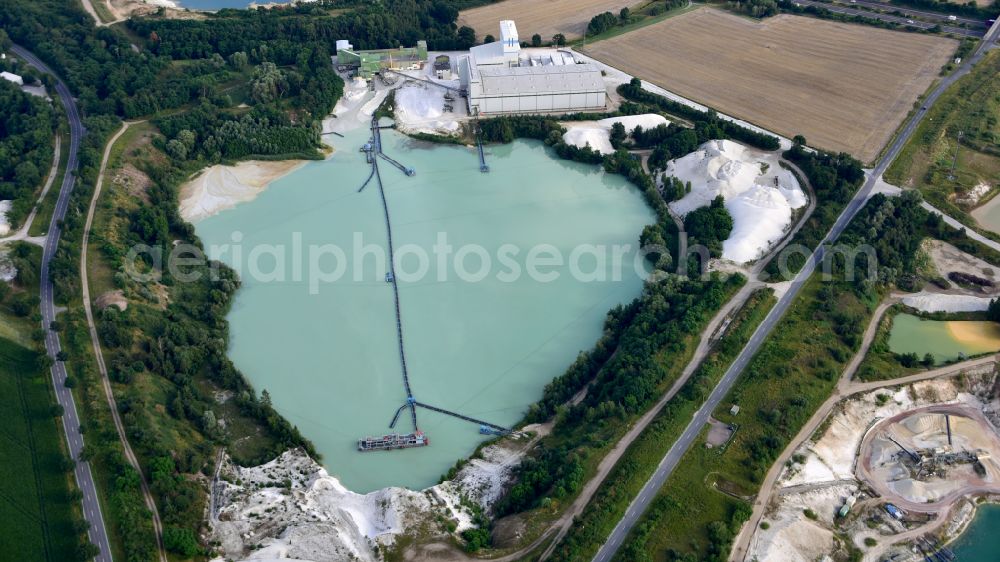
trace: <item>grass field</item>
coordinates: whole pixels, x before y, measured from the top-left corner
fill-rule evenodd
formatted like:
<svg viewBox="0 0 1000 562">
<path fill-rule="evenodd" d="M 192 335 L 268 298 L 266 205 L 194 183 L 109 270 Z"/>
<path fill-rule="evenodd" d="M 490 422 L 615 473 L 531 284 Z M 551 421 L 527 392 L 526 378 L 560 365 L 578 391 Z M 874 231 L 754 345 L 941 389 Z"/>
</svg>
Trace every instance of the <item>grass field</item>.
<svg viewBox="0 0 1000 562">
<path fill-rule="evenodd" d="M 920 189 L 929 201 L 969 225 L 974 225 L 973 219 L 966 214 L 969 208 L 954 199 L 980 184 L 996 187 L 1000 181 L 1000 136 L 997 131 L 1000 114 L 1000 52 L 995 51 L 988 54 L 973 70 L 945 92 L 931 109 L 899 156 L 885 174 L 886 180 L 893 184 Z M 953 163 L 956 163 L 954 177 L 950 179 Z M 957 141 L 960 130 L 963 134 L 961 144 Z"/>
<path fill-rule="evenodd" d="M 608 64 L 674 92 L 783 135 L 803 134 L 811 145 L 836 152 L 845 151 L 866 162 L 873 160 L 909 111 L 954 54 L 959 43 L 951 39 L 877 29 L 782 14 L 760 22 L 710 8 L 702 8 L 614 38 L 588 45 L 583 51 Z"/>
<path fill-rule="evenodd" d="M 0 418 L 3 422 L 0 432 L 0 521 L 4 522 L 0 536 L 0 551 L 7 560 L 40 560 L 61 561 L 74 559 L 76 540 L 67 476 L 61 465 L 64 454 L 61 449 L 59 429 L 50 411 L 53 401 L 48 377 L 35 366 L 36 354 L 8 340 L 0 339 Z"/>
<path fill-rule="evenodd" d="M 622 7 L 633 7 L 640 3 L 636 0 L 507 0 L 475 8 L 460 13 L 458 25 L 465 25 L 475 29 L 478 42 L 482 42 L 484 36 L 489 34 L 499 39 L 499 20 L 511 19 L 516 21 L 520 41 L 529 41 L 534 34 L 539 34 L 544 41 L 550 41 L 555 34 L 560 33 L 571 39 L 582 36 L 591 18 L 606 11 L 618 14 Z"/>
</svg>

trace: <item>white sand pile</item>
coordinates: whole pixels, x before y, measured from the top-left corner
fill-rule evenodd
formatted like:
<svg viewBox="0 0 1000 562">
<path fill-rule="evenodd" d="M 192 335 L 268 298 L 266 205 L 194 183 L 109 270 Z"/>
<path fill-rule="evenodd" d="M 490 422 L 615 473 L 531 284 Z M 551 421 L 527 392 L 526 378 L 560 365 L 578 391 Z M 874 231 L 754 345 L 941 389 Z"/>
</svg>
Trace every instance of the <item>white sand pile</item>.
<svg viewBox="0 0 1000 562">
<path fill-rule="evenodd" d="M 0 237 L 6 236 L 10 233 L 11 227 L 7 214 L 8 214 L 12 207 L 12 201 L 8 200 L 2 200 L 0 203 Z"/>
<path fill-rule="evenodd" d="M 359 77 L 345 82 L 344 93 L 338 101 L 333 111 L 333 115 L 323 120 L 323 131 L 342 133 L 361 127 L 367 127 L 371 116 L 385 98 L 390 90 L 382 90 L 376 93 L 369 91 L 367 82 Z"/>
<path fill-rule="evenodd" d="M 609 139 L 609 135 L 610 131 L 599 127 L 580 124 L 569 126 L 563 136 L 563 140 L 566 144 L 575 146 L 581 148 L 588 146 L 592 149 L 602 154 L 612 154 L 614 151 Z"/>
<path fill-rule="evenodd" d="M 392 544 L 398 536 L 436 527 L 439 517 L 457 521 L 457 532 L 473 527 L 473 512 L 463 504 L 463 498 L 476 502 L 488 512 L 511 480 L 514 468 L 522 461 L 523 453 L 509 440 L 483 448 L 480 458 L 472 460 L 459 471 L 456 478 L 421 491 L 391 487 L 364 494 L 353 493 L 300 450 L 288 451 L 267 464 L 244 469 L 227 461 L 223 468 L 217 498 L 217 517 L 209 517 L 213 524 L 212 539 L 219 541 L 225 559 L 305 559 L 317 562 L 348 560 L 374 561 L 380 559 L 373 546 Z"/>
<path fill-rule="evenodd" d="M 423 132 L 431 134 L 455 134 L 461 129 L 458 121 L 453 118 L 453 114 L 449 114 L 444 111 L 445 99 L 445 90 L 425 83 L 417 83 L 410 81 L 395 91 L 395 112 L 398 124 L 402 130 L 410 132 Z M 461 105 L 457 99 L 452 105 L 456 107 Z"/>
<path fill-rule="evenodd" d="M 833 511 L 830 507 L 842 503 L 844 498 L 855 491 L 855 486 L 841 485 L 782 496 L 779 508 L 768 513 L 765 519 L 769 524 L 769 529 L 757 529 L 754 540 L 750 542 L 751 554 L 746 558 L 770 562 L 807 562 L 817 560 L 830 560 L 826 555 L 835 549 L 834 534 L 830 529 L 833 524 Z M 818 520 L 814 521 L 806 518 L 804 514 L 804 509 L 809 509 L 818 515 Z"/>
<path fill-rule="evenodd" d="M 204 170 L 202 174 L 182 186 L 180 196 L 180 214 L 186 220 L 193 223 L 234 207 L 238 204 L 255 199 L 272 182 L 302 166 L 306 162 L 299 160 L 286 161 L 246 161 L 233 166 L 214 165 Z"/>
<path fill-rule="evenodd" d="M 644 129 L 651 129 L 661 125 L 669 125 L 669 121 L 660 115 L 654 114 L 637 115 L 614 117 L 593 121 L 566 122 L 560 123 L 568 130 L 563 136 L 563 141 L 567 144 L 582 148 L 588 145 L 593 149 L 603 154 L 611 154 L 615 151 L 610 142 L 610 134 L 612 126 L 615 122 L 620 122 L 629 134 L 639 125 Z"/>
<path fill-rule="evenodd" d="M 903 297 L 901 300 L 903 304 L 924 312 L 974 312 L 987 310 L 992 297 L 968 295 L 948 294 L 941 294 L 923 292 Z"/>
<path fill-rule="evenodd" d="M 384 536 L 390 537 L 402 531 L 406 524 L 407 513 L 429 510 L 429 499 L 422 493 L 396 488 L 388 488 L 364 495 L 350 492 L 307 456 L 299 451 L 289 451 L 269 463 L 256 467 L 244 468 L 227 463 L 222 474 L 228 482 L 220 481 L 218 522 L 214 529 L 215 538 L 220 539 L 222 552 L 229 559 L 242 559 L 252 551 L 254 557 L 307 559 L 319 562 L 353 559 L 373 562 L 378 559 L 371 545 Z"/>
<path fill-rule="evenodd" d="M 723 258 L 738 263 L 745 263 L 761 257 L 771 245 L 779 241 L 790 226 L 793 210 L 806 205 L 807 199 L 792 173 L 779 165 L 779 158 L 776 154 L 754 151 L 738 143 L 727 140 L 715 140 L 704 143 L 697 151 L 668 163 L 666 174 L 692 184 L 692 192 L 669 206 L 680 215 L 684 215 L 700 207 L 709 205 L 714 198 L 720 195 L 725 199 L 727 209 L 732 216 L 734 225 L 731 235 L 723 244 Z"/>
<path fill-rule="evenodd" d="M 971 189 L 960 195 L 955 197 L 955 202 L 964 205 L 973 206 L 978 204 L 979 200 L 991 190 L 991 185 L 981 181 Z"/>
</svg>

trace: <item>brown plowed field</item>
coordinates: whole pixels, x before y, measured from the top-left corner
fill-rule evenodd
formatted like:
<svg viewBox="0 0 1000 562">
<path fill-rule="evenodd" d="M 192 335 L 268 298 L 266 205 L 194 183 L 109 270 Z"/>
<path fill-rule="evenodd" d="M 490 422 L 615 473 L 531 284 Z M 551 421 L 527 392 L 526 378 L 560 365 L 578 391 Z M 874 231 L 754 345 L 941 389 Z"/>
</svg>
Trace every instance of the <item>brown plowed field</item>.
<svg viewBox="0 0 1000 562">
<path fill-rule="evenodd" d="M 481 42 L 485 35 L 489 34 L 499 39 L 499 21 L 509 19 L 515 21 L 520 40 L 530 42 L 532 36 L 537 33 L 547 42 L 557 33 L 561 33 L 570 39 L 581 37 L 592 17 L 606 11 L 618 15 L 621 8 L 635 6 L 639 0 L 504 0 L 504 1 L 460 12 L 458 26 L 466 25 L 476 30 L 477 42 Z"/>
<path fill-rule="evenodd" d="M 866 162 L 872 162 L 921 94 L 925 92 L 958 47 L 955 40 L 934 36 L 893 31 L 783 14 L 758 22 L 714 9 L 702 8 L 586 47 L 586 53 L 610 65 L 676 93 L 789 137 L 802 133 L 811 145 L 834 151 L 846 151 Z"/>
</svg>

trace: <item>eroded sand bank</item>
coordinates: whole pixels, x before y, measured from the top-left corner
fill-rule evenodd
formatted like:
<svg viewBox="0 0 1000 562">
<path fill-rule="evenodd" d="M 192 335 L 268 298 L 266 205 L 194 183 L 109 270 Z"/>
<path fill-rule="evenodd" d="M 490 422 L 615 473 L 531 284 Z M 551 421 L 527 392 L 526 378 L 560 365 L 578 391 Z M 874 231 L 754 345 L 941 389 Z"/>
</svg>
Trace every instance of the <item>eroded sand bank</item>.
<svg viewBox="0 0 1000 562">
<path fill-rule="evenodd" d="M 194 223 L 234 207 L 240 203 L 253 200 L 272 182 L 296 170 L 307 162 L 302 160 L 272 161 L 258 161 L 252 160 L 239 163 L 234 166 L 215 165 L 205 169 L 199 176 L 181 186 L 180 201 L 180 214 L 186 221 Z"/>
</svg>

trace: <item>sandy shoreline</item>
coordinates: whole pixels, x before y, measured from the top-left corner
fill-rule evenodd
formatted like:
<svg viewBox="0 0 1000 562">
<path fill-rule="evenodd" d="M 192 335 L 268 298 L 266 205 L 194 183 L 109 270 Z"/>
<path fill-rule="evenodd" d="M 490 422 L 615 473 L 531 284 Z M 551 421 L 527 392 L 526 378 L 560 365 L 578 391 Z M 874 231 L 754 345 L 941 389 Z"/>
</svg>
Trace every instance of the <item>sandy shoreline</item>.
<svg viewBox="0 0 1000 562">
<path fill-rule="evenodd" d="M 949 332 L 954 339 L 959 342 L 973 347 L 987 349 L 995 349 L 1000 347 L 1000 328 L 994 322 L 978 321 L 948 321 L 946 325 Z"/>
<path fill-rule="evenodd" d="M 180 193 L 179 213 L 187 222 L 195 223 L 234 207 L 239 204 L 253 200 L 273 182 L 301 168 L 308 161 L 302 160 L 270 161 L 249 160 L 233 166 L 215 165 L 205 169 L 200 175 L 182 185 Z"/>
</svg>

